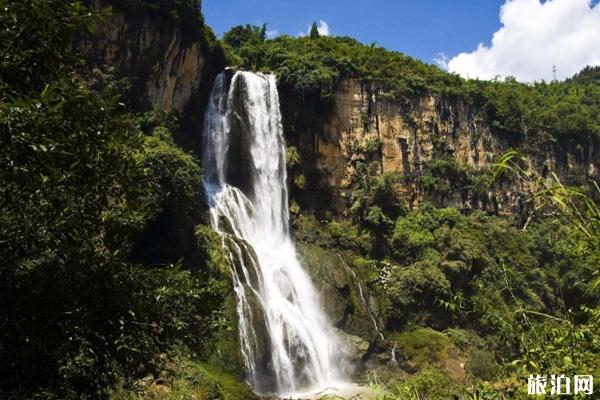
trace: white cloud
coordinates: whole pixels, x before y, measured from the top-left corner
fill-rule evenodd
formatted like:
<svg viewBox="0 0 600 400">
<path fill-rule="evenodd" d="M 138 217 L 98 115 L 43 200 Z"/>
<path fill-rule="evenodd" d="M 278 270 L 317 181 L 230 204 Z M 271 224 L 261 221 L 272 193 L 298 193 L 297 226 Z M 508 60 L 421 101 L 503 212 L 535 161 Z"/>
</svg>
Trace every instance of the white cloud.
<svg viewBox="0 0 600 400">
<path fill-rule="evenodd" d="M 279 34 L 278 30 L 274 29 L 275 30 L 267 30 L 266 33 L 266 37 L 269 39 L 275 38 Z"/>
<path fill-rule="evenodd" d="M 449 59 L 447 55 L 445 53 L 441 52 L 434 58 L 434 62 L 441 68 L 445 70 L 448 70 L 448 63 Z"/>
<path fill-rule="evenodd" d="M 500 10 L 500 19 L 502 26 L 493 36 L 490 47 L 480 43 L 475 51 L 468 53 L 461 53 L 447 62 L 449 71 L 471 78 L 492 79 L 498 76 L 502 77 L 513 76 L 519 80 L 529 82 L 543 79 L 548 81 L 553 79 L 553 66 L 556 66 L 556 78 L 561 79 L 571 76 L 585 66 L 600 64 L 600 4 L 585 0 L 507 0 Z"/>
<path fill-rule="evenodd" d="M 329 26 L 328 26 L 327 22 L 323 20 L 319 20 L 317 26 L 319 34 L 323 36 L 329 36 L 330 34 Z M 310 26 L 309 28 L 309 33 L 310 31 Z"/>
<path fill-rule="evenodd" d="M 323 20 L 319 20 L 318 24 L 317 22 L 317 27 L 318 31 L 321 36 L 328 36 L 330 35 L 330 31 L 329 26 L 327 22 Z M 301 37 L 310 36 L 310 31 L 312 27 L 312 24 L 308 24 L 310 25 L 307 25 L 307 31 L 305 32 L 302 31 L 297 34 L 298 37 Z"/>
</svg>

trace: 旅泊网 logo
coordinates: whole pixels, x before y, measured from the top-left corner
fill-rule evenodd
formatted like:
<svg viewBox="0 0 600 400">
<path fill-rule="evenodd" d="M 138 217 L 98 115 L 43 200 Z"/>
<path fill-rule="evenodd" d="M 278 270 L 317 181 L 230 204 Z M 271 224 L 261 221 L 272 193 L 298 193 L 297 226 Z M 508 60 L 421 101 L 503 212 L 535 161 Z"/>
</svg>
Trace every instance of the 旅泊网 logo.
<svg viewBox="0 0 600 400">
<path fill-rule="evenodd" d="M 530 375 L 527 382 L 528 395 L 575 395 L 579 394 L 588 395 L 593 395 L 593 375 L 576 375 L 572 378 L 562 374 L 560 375 Z"/>
</svg>

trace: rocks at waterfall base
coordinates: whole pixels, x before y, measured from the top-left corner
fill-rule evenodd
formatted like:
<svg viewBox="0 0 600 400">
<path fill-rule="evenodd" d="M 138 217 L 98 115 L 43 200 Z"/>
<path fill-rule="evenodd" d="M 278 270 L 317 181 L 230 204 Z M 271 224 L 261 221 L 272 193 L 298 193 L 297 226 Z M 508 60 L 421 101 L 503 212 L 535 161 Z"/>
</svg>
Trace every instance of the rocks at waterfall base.
<svg viewBox="0 0 600 400">
<path fill-rule="evenodd" d="M 303 265 L 309 272 L 314 282 L 316 282 L 322 298 L 321 303 L 334 326 L 352 335 L 356 335 L 368 341 L 376 338 L 378 334 L 375 324 L 381 324 L 377 317 L 378 311 L 375 303 L 365 283 L 359 277 L 354 276 L 344 253 L 323 248 L 317 245 L 303 242 L 298 242 L 297 247 Z"/>
<path fill-rule="evenodd" d="M 370 345 L 368 341 L 358 336 L 349 334 L 339 329 L 335 331 L 339 337 L 343 347 L 343 349 L 346 353 L 348 362 L 354 367 L 360 367 L 363 363 L 365 358 L 368 354 L 369 349 Z"/>
</svg>

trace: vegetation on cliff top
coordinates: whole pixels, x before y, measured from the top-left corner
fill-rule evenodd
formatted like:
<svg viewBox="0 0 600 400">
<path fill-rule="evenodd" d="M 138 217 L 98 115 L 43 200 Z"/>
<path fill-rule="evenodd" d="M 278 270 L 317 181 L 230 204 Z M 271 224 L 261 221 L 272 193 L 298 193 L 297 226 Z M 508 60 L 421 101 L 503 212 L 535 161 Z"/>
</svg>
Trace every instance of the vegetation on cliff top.
<svg viewBox="0 0 600 400">
<path fill-rule="evenodd" d="M 187 40 L 201 40 L 207 28 L 204 24 L 204 20 L 200 10 L 200 0 L 106 0 L 111 4 L 130 13 L 137 13 L 145 11 L 167 23 L 178 24 Z"/>
<path fill-rule="evenodd" d="M 386 50 L 375 43 L 366 45 L 348 37 L 319 36 L 315 37 L 298 37 L 282 36 L 269 40 L 258 34 L 261 29 L 247 25 L 242 31 L 237 26 L 223 36 L 224 43 L 233 48 L 235 56 L 231 61 L 246 69 L 271 71 L 277 74 L 280 88 L 285 92 L 289 91 L 308 102 L 317 101 L 325 104 L 333 102 L 338 85 L 344 79 L 358 79 L 369 92 L 384 98 L 402 102 L 411 98 L 430 95 L 462 99 L 466 103 L 472 105 L 486 116 L 492 129 L 506 138 L 515 145 L 524 146 L 533 153 L 539 151 L 539 144 L 549 145 L 556 141 L 571 148 L 578 146 L 587 147 L 600 140 L 600 85 L 588 84 L 597 80 L 598 69 L 589 67 L 566 82 L 539 82 L 532 84 L 520 83 L 511 78 L 501 81 L 468 80 L 442 70 L 435 66 L 421 62 L 399 52 Z M 233 32 L 237 32 L 235 41 L 229 40 Z"/>
</svg>

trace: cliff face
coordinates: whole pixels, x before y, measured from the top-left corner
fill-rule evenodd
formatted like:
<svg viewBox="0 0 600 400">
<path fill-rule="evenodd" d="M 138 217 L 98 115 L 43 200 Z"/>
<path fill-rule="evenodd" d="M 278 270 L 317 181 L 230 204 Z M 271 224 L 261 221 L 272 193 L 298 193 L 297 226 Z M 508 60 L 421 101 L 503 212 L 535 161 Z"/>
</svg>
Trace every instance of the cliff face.
<svg viewBox="0 0 600 400">
<path fill-rule="evenodd" d="M 109 17 L 90 35 L 79 35 L 72 45 L 86 57 L 89 66 L 113 71 L 116 77 L 127 77 L 131 85 L 128 101 L 137 112 L 156 108 L 179 116 L 179 131 L 174 133 L 175 141 L 182 147 L 199 155 L 203 113 L 215 75 L 225 67 L 226 62 L 221 47 L 216 43 L 213 32 L 204 25 L 200 11 L 196 8 L 164 10 L 165 4 L 128 6 L 126 1 L 116 0 L 90 0 L 89 5 L 96 10 L 110 9 Z"/>
<path fill-rule="evenodd" d="M 458 163 L 477 171 L 489 170 L 497 156 L 514 147 L 520 147 L 495 134 L 485 112 L 460 99 L 446 96 L 418 96 L 397 100 L 388 99 L 371 86 L 356 80 L 345 80 L 339 84 L 332 109 L 314 109 L 307 115 L 299 93 L 282 93 L 282 106 L 288 139 L 302 152 L 303 172 L 309 180 L 318 180 L 323 190 L 308 190 L 304 195 L 310 204 L 319 204 L 344 213 L 357 161 L 379 162 L 381 172 L 397 172 L 404 178 L 398 188 L 411 205 L 427 200 L 463 208 L 483 208 L 492 211 L 509 210 L 519 205 L 519 188 L 513 186 L 490 188 L 483 202 L 480 194 L 474 197 L 456 190 L 441 199 L 419 187 L 418 180 L 426 171 L 428 163 L 441 157 L 450 157 Z M 126 8 L 121 0 L 91 0 L 92 7 L 99 10 L 113 3 L 111 15 L 92 36 L 80 38 L 75 44 L 91 61 L 91 65 L 113 67 L 118 76 L 129 77 L 133 88 L 130 103 L 143 110 L 153 107 L 180 115 L 181 131 L 175 133 L 176 143 L 200 156 L 203 113 L 215 75 L 226 66 L 225 58 L 219 47 L 212 45 L 200 15 L 191 24 L 148 7 Z M 563 179 L 571 175 L 597 177 L 600 150 L 597 144 L 584 149 L 561 147 L 550 141 L 536 150 L 532 158 L 538 170 L 555 171 Z"/>
<path fill-rule="evenodd" d="M 427 194 L 419 190 L 415 182 L 425 171 L 427 163 L 438 157 L 451 157 L 459 164 L 468 166 L 475 171 L 490 170 L 497 157 L 515 145 L 493 132 L 484 112 L 460 100 L 438 96 L 416 97 L 400 101 L 387 99 L 356 80 L 346 80 L 338 87 L 333 110 L 317 130 L 321 133 L 314 136 L 312 150 L 315 154 L 315 163 L 334 196 L 334 203 L 338 210 L 343 209 L 344 199 L 349 196 L 348 191 L 357 161 L 379 162 L 381 172 L 399 172 L 405 177 L 399 188 L 411 204 L 424 200 L 431 200 Z M 563 179 L 575 171 L 579 174 L 594 177 L 598 172 L 598 150 L 592 146 L 588 149 L 572 151 L 551 144 L 532 155 L 532 162 L 538 170 L 553 170 Z M 513 185 L 491 188 L 487 196 L 495 201 L 485 203 L 460 193 L 452 193 L 443 204 L 469 208 L 485 208 L 508 211 L 516 207 L 519 200 L 519 188 Z"/>
<path fill-rule="evenodd" d="M 88 42 L 89 50 L 99 61 L 107 65 L 121 66 L 126 69 L 143 68 L 147 73 L 146 82 L 142 82 L 148 101 L 163 110 L 169 112 L 175 110 L 181 111 L 194 90 L 198 88 L 202 80 L 205 62 L 200 42 L 184 43 L 181 31 L 177 29 L 169 29 L 165 32 L 149 14 L 137 14 L 132 17 L 116 10 L 108 21 L 99 28 L 93 41 Z M 102 2 L 96 1 L 96 5 Z"/>
<path fill-rule="evenodd" d="M 225 61 L 219 46 L 215 44 L 210 29 L 204 26 L 202 17 L 194 2 L 160 2 L 120 0 L 91 0 L 86 3 L 93 9 L 108 16 L 91 34 L 78 33 L 71 46 L 86 59 L 88 69 L 97 68 L 108 71 L 118 79 L 126 78 L 131 87 L 124 100 L 134 113 L 139 115 L 154 108 L 172 114 L 168 125 L 174 140 L 180 147 L 198 156 L 201 151 L 202 126 L 205 108 L 215 75 L 224 68 Z M 203 222 L 201 188 L 198 180 L 198 206 L 191 212 L 185 209 L 179 201 L 170 198 L 162 210 L 136 239 L 132 257 L 137 261 L 147 263 L 168 263 L 183 259 L 185 264 L 194 267 L 201 264 L 202 258 L 197 251 L 197 240 L 194 234 L 195 226 Z"/>
<path fill-rule="evenodd" d="M 83 53 L 89 56 L 93 64 L 116 67 L 121 74 L 134 77 L 134 85 L 139 85 L 147 102 L 167 112 L 182 111 L 194 91 L 198 89 L 204 78 L 206 60 L 202 40 L 194 40 L 186 37 L 181 25 L 162 19 L 143 9 L 136 11 L 127 11 L 113 6 L 110 17 L 96 28 L 93 36 L 84 38 L 76 44 Z M 111 4 L 106 0 L 94 0 L 90 3 L 93 9 L 101 10 Z"/>
<path fill-rule="evenodd" d="M 490 132 L 489 126 L 471 109 L 463 104 L 440 100 L 433 97 L 425 97 L 410 101 L 403 104 L 378 98 L 376 94 L 371 93 L 355 80 L 346 81 L 338 88 L 335 111 L 325 126 L 324 142 L 319 142 L 319 151 L 322 155 L 325 167 L 333 163 L 335 176 L 341 177 L 349 172 L 345 164 L 340 166 L 339 151 L 349 160 L 365 158 L 359 154 L 372 143 L 377 147 L 383 172 L 393 171 L 409 174 L 422 171 L 423 163 L 432 159 L 434 152 L 434 140 L 444 141 L 448 149 L 459 161 L 478 168 L 490 165 L 494 156 L 503 145 Z M 346 183 L 342 177 L 341 182 Z"/>
</svg>

